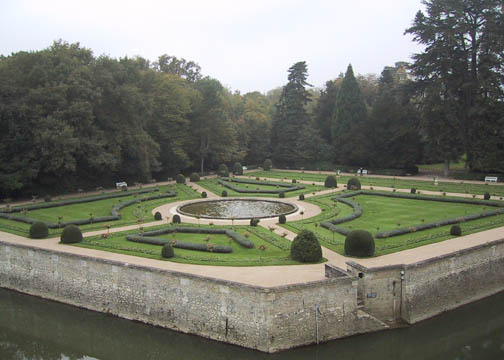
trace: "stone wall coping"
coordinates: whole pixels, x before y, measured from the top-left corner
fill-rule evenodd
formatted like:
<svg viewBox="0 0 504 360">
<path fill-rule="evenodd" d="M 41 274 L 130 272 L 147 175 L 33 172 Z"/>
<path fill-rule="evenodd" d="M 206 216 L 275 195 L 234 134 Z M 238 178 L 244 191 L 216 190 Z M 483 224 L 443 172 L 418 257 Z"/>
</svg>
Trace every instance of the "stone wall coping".
<svg viewBox="0 0 504 360">
<path fill-rule="evenodd" d="M 390 270 L 405 270 L 413 268 L 444 260 L 451 257 L 456 257 L 467 254 L 480 249 L 487 248 L 504 243 L 504 238 L 466 248 L 455 251 L 451 253 L 436 256 L 423 260 L 410 264 L 395 264 L 382 266 L 372 267 L 367 267 L 361 264 L 351 261 L 346 262 L 347 265 L 357 269 L 357 270 L 365 272 L 378 272 Z"/>
<path fill-rule="evenodd" d="M 320 280 L 270 287 L 266 287 L 242 283 L 235 281 L 221 279 L 167 269 L 163 269 L 150 266 L 134 264 L 116 260 L 105 259 L 81 254 L 77 254 L 63 251 L 40 248 L 24 244 L 17 244 L 0 240 L 0 245 L 28 249 L 38 252 L 43 252 L 56 255 L 60 255 L 72 258 L 83 260 L 93 261 L 108 265 L 121 266 L 141 270 L 147 270 L 153 272 L 178 276 L 201 281 L 211 282 L 219 285 L 223 285 L 238 288 L 247 288 L 262 293 L 273 293 L 284 292 L 292 290 L 298 290 L 304 288 L 310 288 L 322 285 L 339 284 L 346 284 L 351 283 L 354 279 L 350 275 L 334 278 L 328 278 Z"/>
</svg>

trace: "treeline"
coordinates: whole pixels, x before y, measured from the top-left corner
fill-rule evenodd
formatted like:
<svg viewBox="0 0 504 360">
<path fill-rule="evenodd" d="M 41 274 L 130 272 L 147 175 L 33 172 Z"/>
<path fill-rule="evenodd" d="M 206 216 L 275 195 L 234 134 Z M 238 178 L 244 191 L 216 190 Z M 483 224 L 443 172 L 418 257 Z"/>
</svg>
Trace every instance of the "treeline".
<svg viewBox="0 0 504 360">
<path fill-rule="evenodd" d="M 322 90 L 312 89 L 307 82 L 308 70 L 305 62 L 298 62 L 289 69 L 286 85 L 265 94 L 232 92 L 215 79 L 204 77 L 196 63 L 163 54 L 154 63 L 141 57 L 116 59 L 105 56 L 95 57 L 89 49 L 59 41 L 43 51 L 22 52 L 0 57 L 0 195 L 7 196 L 48 193 L 110 185 L 117 181 L 140 182 L 166 179 L 180 173 L 213 171 L 221 163 L 261 164 L 268 157 L 279 167 L 336 168 L 342 166 L 400 169 L 413 173 L 418 162 L 449 162 L 466 155 L 469 170 L 504 173 L 504 32 L 502 4 L 499 0 L 426 0 L 426 13 L 418 13 L 411 28 L 406 31 L 427 48 L 415 56 L 411 64 L 400 62 L 385 68 L 380 75 L 355 76 L 351 66 L 337 78 L 328 81 Z"/>
</svg>

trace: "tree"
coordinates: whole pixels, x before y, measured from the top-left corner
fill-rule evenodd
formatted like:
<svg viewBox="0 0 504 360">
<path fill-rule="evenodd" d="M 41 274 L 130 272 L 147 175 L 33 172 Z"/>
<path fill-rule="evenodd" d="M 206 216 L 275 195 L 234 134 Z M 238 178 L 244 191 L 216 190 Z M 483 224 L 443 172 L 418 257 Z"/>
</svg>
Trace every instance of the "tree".
<svg viewBox="0 0 504 360">
<path fill-rule="evenodd" d="M 305 107 L 310 100 L 309 92 L 304 87 L 310 85 L 306 82 L 307 76 L 307 66 L 304 61 L 296 63 L 288 69 L 288 82 L 283 88 L 279 101 L 276 106 L 276 111 L 274 115 L 272 129 L 273 162 L 278 166 L 294 166 L 296 162 L 297 157 L 293 149 L 300 134 L 303 127 L 310 122 L 310 120 Z"/>
<path fill-rule="evenodd" d="M 487 136 L 494 138 L 498 135 L 500 122 L 497 118 L 488 119 L 489 113 L 499 117 L 492 108 L 503 101 L 504 59 L 503 55 L 504 47 L 502 0 L 424 0 L 427 15 L 420 11 L 416 15 L 413 25 L 405 32 L 413 35 L 416 42 L 425 45 L 425 51 L 415 55 L 412 67 L 419 84 L 419 88 L 425 98 L 423 105 L 426 112 L 434 113 L 443 124 L 432 122 L 424 123 L 425 127 L 436 126 L 430 129 L 431 143 L 441 144 L 450 139 L 457 138 L 461 140 L 462 150 L 466 154 L 469 167 L 474 169 L 479 164 L 485 164 L 484 158 L 488 155 L 478 150 L 486 144 Z M 448 152 L 445 157 L 447 166 L 454 152 Z M 443 146 L 449 148 L 449 143 Z"/>
<path fill-rule="evenodd" d="M 368 115 L 368 111 L 363 96 L 353 72 L 352 66 L 349 65 L 337 96 L 333 117 L 332 132 L 332 142 L 334 149 L 335 161 L 340 164 L 357 165 L 367 165 L 367 156 L 366 158 L 368 140 L 365 135 L 365 127 Z"/>
<path fill-rule="evenodd" d="M 176 75 L 189 81 L 194 82 L 202 78 L 200 66 L 196 63 L 192 61 L 188 61 L 183 58 L 178 58 L 174 56 L 170 56 L 165 54 L 158 57 L 158 61 L 153 64 L 154 69 L 164 73 Z"/>
<path fill-rule="evenodd" d="M 401 62 L 394 67 L 386 67 L 383 71 L 379 80 L 378 95 L 374 103 L 369 122 L 369 126 L 366 130 L 370 140 L 369 157 L 371 167 L 404 169 L 413 168 L 421 155 L 421 144 L 418 126 L 419 120 L 419 115 L 414 103 L 414 94 L 411 88 L 411 81 L 401 75 L 405 67 Z"/>
<path fill-rule="evenodd" d="M 343 78 L 343 74 L 337 79 L 327 81 L 325 89 L 321 93 L 320 97 L 315 107 L 314 115 L 315 125 L 323 139 L 329 144 L 332 144 L 332 137 L 331 130 L 334 110 L 338 92 Z"/>
</svg>

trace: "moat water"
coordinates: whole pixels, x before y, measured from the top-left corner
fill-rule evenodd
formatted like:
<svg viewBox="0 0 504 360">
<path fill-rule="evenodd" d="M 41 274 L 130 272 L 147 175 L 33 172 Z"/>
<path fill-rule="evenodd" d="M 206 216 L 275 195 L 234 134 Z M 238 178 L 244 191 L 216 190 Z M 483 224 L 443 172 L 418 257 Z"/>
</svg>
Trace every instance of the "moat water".
<svg viewBox="0 0 504 360">
<path fill-rule="evenodd" d="M 271 355 L 150 326 L 29 296 L 6 290 L 0 288 L 0 360 L 22 359 L 31 360 L 130 360 L 164 359 L 219 360 L 330 360 L 370 360 L 401 360 L 428 360 L 432 359 L 455 360 L 475 359 L 482 360 L 504 359 L 504 292 L 484 300 L 420 323 L 412 327 L 352 337 L 323 344 L 286 351 Z"/>
</svg>

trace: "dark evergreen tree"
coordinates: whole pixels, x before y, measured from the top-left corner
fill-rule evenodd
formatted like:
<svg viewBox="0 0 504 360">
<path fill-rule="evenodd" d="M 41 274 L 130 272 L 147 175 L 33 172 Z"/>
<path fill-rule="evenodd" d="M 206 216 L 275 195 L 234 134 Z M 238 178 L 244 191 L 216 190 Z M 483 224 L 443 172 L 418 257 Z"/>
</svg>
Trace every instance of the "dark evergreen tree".
<svg viewBox="0 0 504 360">
<path fill-rule="evenodd" d="M 365 130 L 368 114 L 367 108 L 361 91 L 354 75 L 353 70 L 351 65 L 349 65 L 338 94 L 333 116 L 332 137 L 332 142 L 335 161 L 340 164 L 357 165 L 367 165 L 368 161 L 367 157 L 368 139 L 365 135 Z"/>
<path fill-rule="evenodd" d="M 339 88 L 340 88 L 343 77 L 341 77 L 335 80 L 330 80 L 326 82 L 326 88 L 322 92 L 315 107 L 314 116 L 316 127 L 319 131 L 320 136 L 330 145 L 332 142 L 332 137 L 331 130 L 334 110 Z"/>
<path fill-rule="evenodd" d="M 294 148 L 297 141 L 302 132 L 303 126 L 310 123 L 309 117 L 305 108 L 310 99 L 309 93 L 304 87 L 310 85 L 306 82 L 307 76 L 307 66 L 304 61 L 294 64 L 288 71 L 288 82 L 283 88 L 279 101 L 276 106 L 276 111 L 273 119 L 272 132 L 273 161 L 276 166 L 295 166 L 297 158 Z"/>
<path fill-rule="evenodd" d="M 469 167 L 476 168 L 480 166 L 499 167 L 499 164 L 492 165 L 493 161 L 486 162 L 485 158 L 489 155 L 493 157 L 500 148 L 489 149 L 487 138 L 492 142 L 499 137 L 501 118 L 493 109 L 503 101 L 504 57 L 504 30 L 502 0 L 425 0 L 426 15 L 419 10 L 412 26 L 405 32 L 414 35 L 415 41 L 426 46 L 425 51 L 414 56 L 414 62 L 412 66 L 420 88 L 426 100 L 423 105 L 426 112 L 437 114 L 437 120 L 446 123 L 439 125 L 435 120 L 424 124 L 426 128 L 433 126 L 430 130 L 430 143 L 438 144 L 445 148 L 450 148 L 450 144 L 443 144 L 446 140 L 455 139 L 461 140 L 462 150 L 466 154 Z M 447 166 L 454 152 L 447 152 L 445 157 Z M 478 150 L 485 146 L 484 153 Z"/>
</svg>

